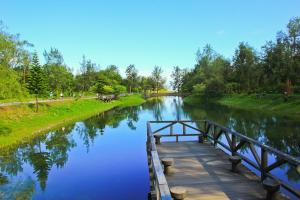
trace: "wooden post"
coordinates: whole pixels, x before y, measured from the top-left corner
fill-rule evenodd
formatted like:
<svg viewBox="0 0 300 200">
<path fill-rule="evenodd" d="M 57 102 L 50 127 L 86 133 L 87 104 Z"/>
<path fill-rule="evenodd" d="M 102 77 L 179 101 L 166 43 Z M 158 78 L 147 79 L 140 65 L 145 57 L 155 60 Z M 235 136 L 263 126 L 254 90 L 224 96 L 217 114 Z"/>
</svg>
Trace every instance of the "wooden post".
<svg viewBox="0 0 300 200">
<path fill-rule="evenodd" d="M 170 135 L 173 135 L 173 125 L 171 125 L 170 128 Z"/>
<path fill-rule="evenodd" d="M 213 133 L 214 147 L 218 146 L 217 145 L 217 134 L 216 132 L 217 128 L 216 130 L 215 125 L 213 125 Z"/>
<path fill-rule="evenodd" d="M 186 133 L 186 127 L 183 123 L 183 135 L 187 134 Z"/>
<path fill-rule="evenodd" d="M 207 121 L 204 121 L 204 128 L 203 132 L 206 133 L 207 129 Z"/>
<path fill-rule="evenodd" d="M 261 181 L 263 181 L 266 177 L 266 173 L 265 169 L 267 168 L 268 164 L 268 153 L 262 146 L 261 151 Z"/>
<path fill-rule="evenodd" d="M 232 139 L 231 150 L 232 156 L 235 156 L 236 152 L 236 137 L 233 133 L 232 135 Z"/>
</svg>

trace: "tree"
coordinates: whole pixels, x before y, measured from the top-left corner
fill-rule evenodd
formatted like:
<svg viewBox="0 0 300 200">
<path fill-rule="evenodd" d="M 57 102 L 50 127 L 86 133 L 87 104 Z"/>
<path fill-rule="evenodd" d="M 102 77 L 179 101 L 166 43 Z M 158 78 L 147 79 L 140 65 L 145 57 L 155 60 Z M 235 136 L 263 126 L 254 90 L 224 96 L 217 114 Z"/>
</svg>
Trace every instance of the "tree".
<svg viewBox="0 0 300 200">
<path fill-rule="evenodd" d="M 125 71 L 127 79 L 127 80 L 129 91 L 130 94 L 132 91 L 132 89 L 137 78 L 137 73 L 138 73 L 134 65 L 129 65 L 126 69 L 126 73 Z"/>
<path fill-rule="evenodd" d="M 22 88 L 18 81 L 18 77 L 14 70 L 5 67 L 0 64 L 0 99 L 16 98 L 24 96 L 23 95 L 23 93 Z"/>
<path fill-rule="evenodd" d="M 107 78 L 103 76 L 99 76 L 101 77 L 98 77 L 98 79 L 96 83 L 93 87 L 95 91 L 96 92 L 100 94 L 104 94 L 105 92 L 105 88 L 104 88 L 108 83 Z"/>
<path fill-rule="evenodd" d="M 81 74 L 77 76 L 77 81 L 79 81 L 79 84 L 80 88 L 77 88 L 83 91 L 88 91 L 92 85 L 93 86 L 96 82 L 97 78 L 97 71 L 96 69 L 97 67 L 95 63 L 91 63 L 93 62 L 90 60 L 86 60 L 85 56 L 83 56 L 82 63 L 80 63 L 81 65 Z"/>
<path fill-rule="evenodd" d="M 162 76 L 163 70 L 162 71 L 161 67 L 157 66 L 155 66 L 152 72 L 152 76 L 154 83 L 155 81 L 155 86 L 156 92 L 158 95 L 158 90 L 162 88 L 163 88 L 163 86 L 165 82 L 165 81 Z"/>
<path fill-rule="evenodd" d="M 63 65 L 64 61 L 63 57 L 61 53 L 58 49 L 54 48 L 51 47 L 50 51 L 48 52 L 45 50 L 43 54 L 46 62 L 46 64 L 51 65 L 51 64 L 58 65 Z"/>
<path fill-rule="evenodd" d="M 183 82 L 183 71 L 177 66 L 175 67 L 173 67 L 173 71 L 172 72 L 171 77 L 173 80 L 171 83 L 171 84 L 173 88 L 173 90 L 176 90 L 178 94 L 180 90 Z"/>
<path fill-rule="evenodd" d="M 255 71 L 257 64 L 258 58 L 255 53 L 253 49 L 248 44 L 241 42 L 235 52 L 235 54 L 233 60 L 233 64 L 236 74 L 235 73 L 236 80 L 240 85 L 241 90 L 243 90 L 249 92 L 257 86 L 257 76 L 255 76 L 253 72 Z"/>
<path fill-rule="evenodd" d="M 30 93 L 35 95 L 36 99 L 36 112 L 38 112 L 38 96 L 44 93 L 46 88 L 46 83 L 44 78 L 44 74 L 42 69 L 39 63 L 39 61 L 37 53 L 34 53 L 33 55 L 31 67 L 28 79 L 28 84 L 27 86 Z"/>
<path fill-rule="evenodd" d="M 71 71 L 63 62 L 63 57 L 61 53 L 56 49 L 55 48 L 51 48 L 50 52 L 45 51 L 44 54 L 44 58 L 45 56 L 46 63 L 43 68 L 46 76 L 47 83 L 49 87 L 49 88 L 52 92 L 56 92 L 56 96 L 57 95 L 62 92 L 68 92 L 70 96 L 71 92 L 72 94 L 73 86 L 73 75 Z"/>
</svg>

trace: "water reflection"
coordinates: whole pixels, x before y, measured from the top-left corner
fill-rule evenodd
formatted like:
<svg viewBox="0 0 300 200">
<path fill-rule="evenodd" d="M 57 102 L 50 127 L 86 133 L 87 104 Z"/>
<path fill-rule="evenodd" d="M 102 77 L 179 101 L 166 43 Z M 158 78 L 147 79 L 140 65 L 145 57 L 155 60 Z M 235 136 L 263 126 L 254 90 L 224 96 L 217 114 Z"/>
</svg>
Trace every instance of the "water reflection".
<svg viewBox="0 0 300 200">
<path fill-rule="evenodd" d="M 19 146 L 18 148 L 5 150 L 0 153 L 0 199 L 31 199 L 34 192 L 35 185 L 35 181 L 28 177 L 24 179 L 23 174 L 22 174 L 24 166 L 28 165 L 31 167 L 37 183 L 38 183 L 41 191 L 45 191 L 50 170 L 54 167 L 58 168 L 62 168 L 66 165 L 70 151 L 78 145 L 74 133 L 78 134 L 81 141 L 84 145 L 88 153 L 96 138 L 104 134 L 105 127 L 110 127 L 117 128 L 122 120 L 126 120 L 129 128 L 135 130 L 139 119 L 138 115 L 141 107 L 130 107 L 128 108 L 119 108 L 105 112 L 82 122 L 66 126 L 42 136 L 38 137 L 27 144 Z"/>
<path fill-rule="evenodd" d="M 299 158 L 300 152 L 300 126 L 299 121 L 286 117 L 273 115 L 273 114 L 254 111 L 248 111 L 230 108 L 223 106 L 211 104 L 199 104 L 198 106 L 194 106 L 184 105 L 184 112 L 188 114 L 190 118 L 194 120 L 201 119 L 209 119 L 246 135 L 251 138 L 280 150 L 286 153 Z M 278 177 L 279 177 L 282 181 L 299 190 L 300 190 L 300 176 L 295 167 L 289 164 L 285 164 L 270 172 Z M 245 146 L 239 151 L 250 159 L 255 162 L 254 158 L 250 152 L 250 149 Z M 269 157 L 269 165 L 280 159 L 271 154 Z M 257 170 L 245 163 L 250 168 L 258 175 L 261 175 Z"/>
<path fill-rule="evenodd" d="M 248 111 L 237 109 L 230 108 L 223 106 L 211 104 L 200 104 L 198 107 L 193 107 L 186 105 L 183 107 L 185 112 L 189 114 L 190 118 L 194 120 L 199 119 L 209 119 L 223 125 L 242 133 L 256 140 L 280 150 L 284 152 L 292 155 L 298 157 L 300 156 L 300 126 L 299 121 L 291 119 L 286 117 L 278 116 L 261 112 L 253 111 Z"/>
<path fill-rule="evenodd" d="M 151 98 L 141 106 L 114 109 L 98 115 L 84 121 L 69 125 L 50 132 L 16 148 L 0 151 L 0 199 L 97 199 L 100 195 L 105 199 L 146 199 L 149 187 L 148 182 L 149 181 L 145 145 L 146 120 L 159 120 L 210 119 L 240 132 L 259 141 L 279 149 L 289 154 L 299 157 L 300 133 L 299 121 L 284 117 L 276 116 L 259 112 L 251 112 L 209 104 L 200 104 L 192 107 L 183 103 L 181 98 L 175 97 Z M 299 185 L 299 176 L 294 168 L 287 165 L 282 165 L 278 172 L 283 179 Z M 243 149 L 246 154 L 248 149 Z"/>
</svg>

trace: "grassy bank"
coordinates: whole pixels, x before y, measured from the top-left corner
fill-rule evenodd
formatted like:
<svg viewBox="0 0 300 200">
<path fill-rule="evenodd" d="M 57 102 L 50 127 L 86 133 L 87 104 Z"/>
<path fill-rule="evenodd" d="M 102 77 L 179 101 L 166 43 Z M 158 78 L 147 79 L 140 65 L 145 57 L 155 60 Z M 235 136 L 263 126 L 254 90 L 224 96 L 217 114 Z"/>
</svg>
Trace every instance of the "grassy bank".
<svg viewBox="0 0 300 200">
<path fill-rule="evenodd" d="M 287 102 L 285 102 L 282 95 L 278 94 L 268 94 L 263 96 L 257 95 L 236 94 L 232 95 L 228 95 L 223 97 L 219 99 L 209 100 L 219 104 L 236 108 L 265 111 L 274 112 L 285 115 L 295 115 L 300 116 L 300 96 L 296 95 L 292 96 Z M 199 101 L 204 101 L 199 97 L 193 96 L 189 96 L 184 99 L 185 102 L 191 104 L 199 103 Z"/>
<path fill-rule="evenodd" d="M 108 103 L 104 103 L 94 99 L 71 101 L 58 102 L 44 103 L 40 104 L 40 111 L 37 113 L 34 112 L 35 108 L 34 105 L 25 105 L 4 107 L 0 107 L 0 148 L 25 142 L 39 134 L 41 134 L 50 129 L 79 120 L 85 119 L 99 113 L 113 108 L 117 106 L 130 106 L 139 105 L 145 101 L 138 95 L 133 95 L 131 96 L 123 97 L 118 100 Z"/>
</svg>

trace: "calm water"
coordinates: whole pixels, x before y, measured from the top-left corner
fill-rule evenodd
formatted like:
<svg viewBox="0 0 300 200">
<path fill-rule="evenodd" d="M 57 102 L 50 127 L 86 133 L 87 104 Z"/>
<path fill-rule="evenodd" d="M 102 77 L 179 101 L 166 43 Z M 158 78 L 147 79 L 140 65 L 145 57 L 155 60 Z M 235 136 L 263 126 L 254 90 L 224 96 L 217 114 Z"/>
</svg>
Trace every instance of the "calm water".
<svg viewBox="0 0 300 200">
<path fill-rule="evenodd" d="M 0 152 L 0 199 L 136 199 L 146 199 L 149 191 L 149 180 L 145 147 L 146 137 L 146 121 L 151 120 L 200 119 L 210 119 L 243 133 L 255 139 L 298 157 L 300 150 L 300 122 L 292 119 L 258 112 L 245 111 L 214 105 L 200 105 L 192 107 L 183 104 L 180 98 L 174 97 L 166 97 L 150 101 L 141 106 L 126 108 L 118 108 L 96 116 L 84 121 L 80 121 L 68 126 L 62 127 L 17 148 L 12 150 Z M 299 176 L 293 167 L 285 165 L 273 172 L 281 177 L 281 179 L 300 189 Z M 244 153 L 248 154 L 246 148 Z"/>
</svg>

